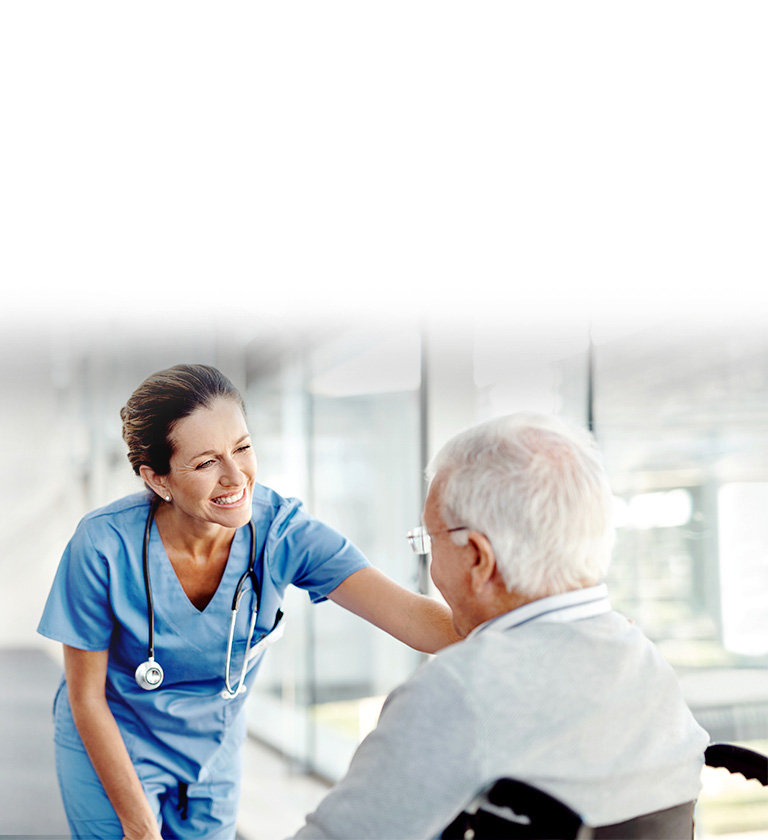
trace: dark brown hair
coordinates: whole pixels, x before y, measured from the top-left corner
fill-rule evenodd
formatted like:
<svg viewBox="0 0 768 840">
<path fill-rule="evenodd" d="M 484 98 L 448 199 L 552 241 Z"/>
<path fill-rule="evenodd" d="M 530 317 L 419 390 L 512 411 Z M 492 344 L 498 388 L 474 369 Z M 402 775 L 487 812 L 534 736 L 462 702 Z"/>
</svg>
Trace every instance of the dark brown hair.
<svg viewBox="0 0 768 840">
<path fill-rule="evenodd" d="M 174 450 L 171 435 L 176 423 L 200 407 L 208 407 L 216 398 L 225 397 L 234 399 L 245 413 L 245 408 L 241 395 L 228 378 L 215 368 L 207 365 L 187 365 L 181 364 L 152 374 L 136 389 L 120 412 L 123 423 L 122 436 L 128 446 L 128 458 L 136 474 L 140 475 L 140 465 L 148 465 L 157 475 L 167 475 L 170 471 L 170 460 Z"/>
</svg>

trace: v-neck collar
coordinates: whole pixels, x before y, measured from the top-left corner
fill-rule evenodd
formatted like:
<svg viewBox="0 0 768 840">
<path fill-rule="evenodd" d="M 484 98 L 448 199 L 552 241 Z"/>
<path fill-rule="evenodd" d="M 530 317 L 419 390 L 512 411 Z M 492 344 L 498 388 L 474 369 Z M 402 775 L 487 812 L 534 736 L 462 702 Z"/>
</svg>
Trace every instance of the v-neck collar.
<svg viewBox="0 0 768 840">
<path fill-rule="evenodd" d="M 237 529 L 231 542 L 226 564 L 216 590 L 204 608 L 200 610 L 192 603 L 182 585 L 166 551 L 156 523 L 153 520 L 149 546 L 150 576 L 157 570 L 158 576 L 162 582 L 162 588 L 178 602 L 182 617 L 193 616 L 201 616 L 218 611 L 218 601 L 231 599 L 240 575 L 246 570 L 249 556 L 250 529 L 247 524 Z M 242 552 L 246 558 L 242 569 L 236 568 L 239 564 L 232 561 L 233 556 L 240 556 Z M 245 551 L 241 552 L 243 540 L 247 543 Z"/>
</svg>

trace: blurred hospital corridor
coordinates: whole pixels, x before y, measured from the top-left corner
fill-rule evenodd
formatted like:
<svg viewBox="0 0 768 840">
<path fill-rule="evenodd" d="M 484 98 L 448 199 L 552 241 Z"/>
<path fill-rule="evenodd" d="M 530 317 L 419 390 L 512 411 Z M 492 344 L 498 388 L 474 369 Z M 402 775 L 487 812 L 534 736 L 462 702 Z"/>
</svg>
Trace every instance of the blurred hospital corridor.
<svg viewBox="0 0 768 840">
<path fill-rule="evenodd" d="M 628 329 L 584 321 L 548 331 L 521 319 L 502 328 L 441 326 L 403 318 L 397 327 L 328 323 L 297 337 L 244 327 L 151 334 L 115 319 L 87 329 L 65 326 L 37 335 L 6 333 L 1 368 L 0 434 L 5 446 L 0 538 L 0 837 L 67 837 L 54 763 L 51 707 L 62 669 L 59 647 L 37 635 L 36 628 L 63 549 L 84 513 L 143 487 L 127 461 L 118 412 L 142 378 L 182 361 L 219 367 L 243 393 L 258 464 L 257 480 L 285 495 L 302 499 L 307 510 L 340 530 L 390 577 L 411 590 L 436 596 L 425 559 L 413 555 L 405 534 L 422 520 L 425 463 L 447 438 L 468 425 L 521 409 L 555 414 L 594 430 L 614 492 L 617 539 L 608 585 L 612 605 L 642 628 L 674 668 L 689 706 L 712 739 L 768 749 L 768 356 L 767 334 L 736 322 L 698 331 L 660 320 Z M 284 603 L 286 634 L 266 655 L 246 708 L 249 732 L 239 826 L 241 840 L 272 840 L 290 835 L 347 767 L 354 750 L 375 724 L 384 697 L 418 668 L 425 658 L 330 602 L 312 606 L 304 592 L 289 586 Z M 708 772 L 697 816 L 698 838 L 710 840 L 757 840 L 768 837 L 768 800 L 764 789 Z"/>
</svg>

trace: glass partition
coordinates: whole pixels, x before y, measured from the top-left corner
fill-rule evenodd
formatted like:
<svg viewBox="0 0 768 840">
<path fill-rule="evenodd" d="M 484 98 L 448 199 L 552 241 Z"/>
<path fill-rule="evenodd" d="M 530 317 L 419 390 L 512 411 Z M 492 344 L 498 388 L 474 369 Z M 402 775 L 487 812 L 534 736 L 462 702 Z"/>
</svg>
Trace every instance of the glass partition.
<svg viewBox="0 0 768 840">
<path fill-rule="evenodd" d="M 740 743 L 765 752 L 768 744 L 768 535 L 766 511 L 768 480 L 768 338 L 745 327 L 681 331 L 677 325 L 661 325 L 595 347 L 595 429 L 617 498 L 617 541 L 609 582 L 613 606 L 627 614 L 654 640 L 676 671 L 692 711 L 714 740 Z M 763 788 L 740 777 L 728 778 L 726 771 L 707 769 L 697 811 L 697 837 L 706 837 L 759 830 L 768 824 L 768 811 Z"/>
<path fill-rule="evenodd" d="M 248 389 L 248 410 L 257 445 L 261 480 L 283 494 L 302 498 L 308 511 L 344 534 L 380 569 L 401 584 L 416 591 L 418 566 L 404 535 L 420 517 L 421 495 L 419 415 L 420 343 L 418 331 L 408 328 L 399 331 L 358 333 L 353 330 L 319 341 L 299 352 L 283 355 L 272 372 L 260 371 Z M 279 655 L 267 656 L 250 705 L 250 730 L 306 766 L 333 779 L 342 776 L 359 741 L 375 724 L 384 696 L 413 671 L 422 656 L 329 601 L 312 608 L 305 593 L 289 588 L 285 606 L 287 624 Z"/>
<path fill-rule="evenodd" d="M 595 348 L 595 430 L 605 456 L 617 502 L 617 544 L 611 576 L 613 599 L 637 620 L 682 674 L 729 667 L 736 683 L 752 668 L 762 672 L 768 664 L 768 633 L 763 606 L 768 598 L 767 534 L 763 516 L 768 469 L 768 339 L 724 331 L 690 334 L 662 326 Z"/>
</svg>

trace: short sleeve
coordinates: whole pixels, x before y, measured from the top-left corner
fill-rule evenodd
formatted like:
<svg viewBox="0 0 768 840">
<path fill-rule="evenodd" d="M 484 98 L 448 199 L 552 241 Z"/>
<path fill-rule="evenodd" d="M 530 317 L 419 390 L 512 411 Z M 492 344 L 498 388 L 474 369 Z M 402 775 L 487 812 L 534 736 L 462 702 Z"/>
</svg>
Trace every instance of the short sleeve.
<svg viewBox="0 0 768 840">
<path fill-rule="evenodd" d="M 42 635 L 76 648 L 92 652 L 109 649 L 114 622 L 109 600 L 109 571 L 106 559 L 95 546 L 90 531 L 88 522 L 84 520 L 79 525 L 63 554 L 37 630 Z"/>
<path fill-rule="evenodd" d="M 358 548 L 340 533 L 309 515 L 297 502 L 289 513 L 273 530 L 267 542 L 267 560 L 270 572 L 276 584 L 282 587 L 289 584 L 305 589 L 314 603 L 320 602 L 353 573 L 371 564 Z"/>
</svg>

